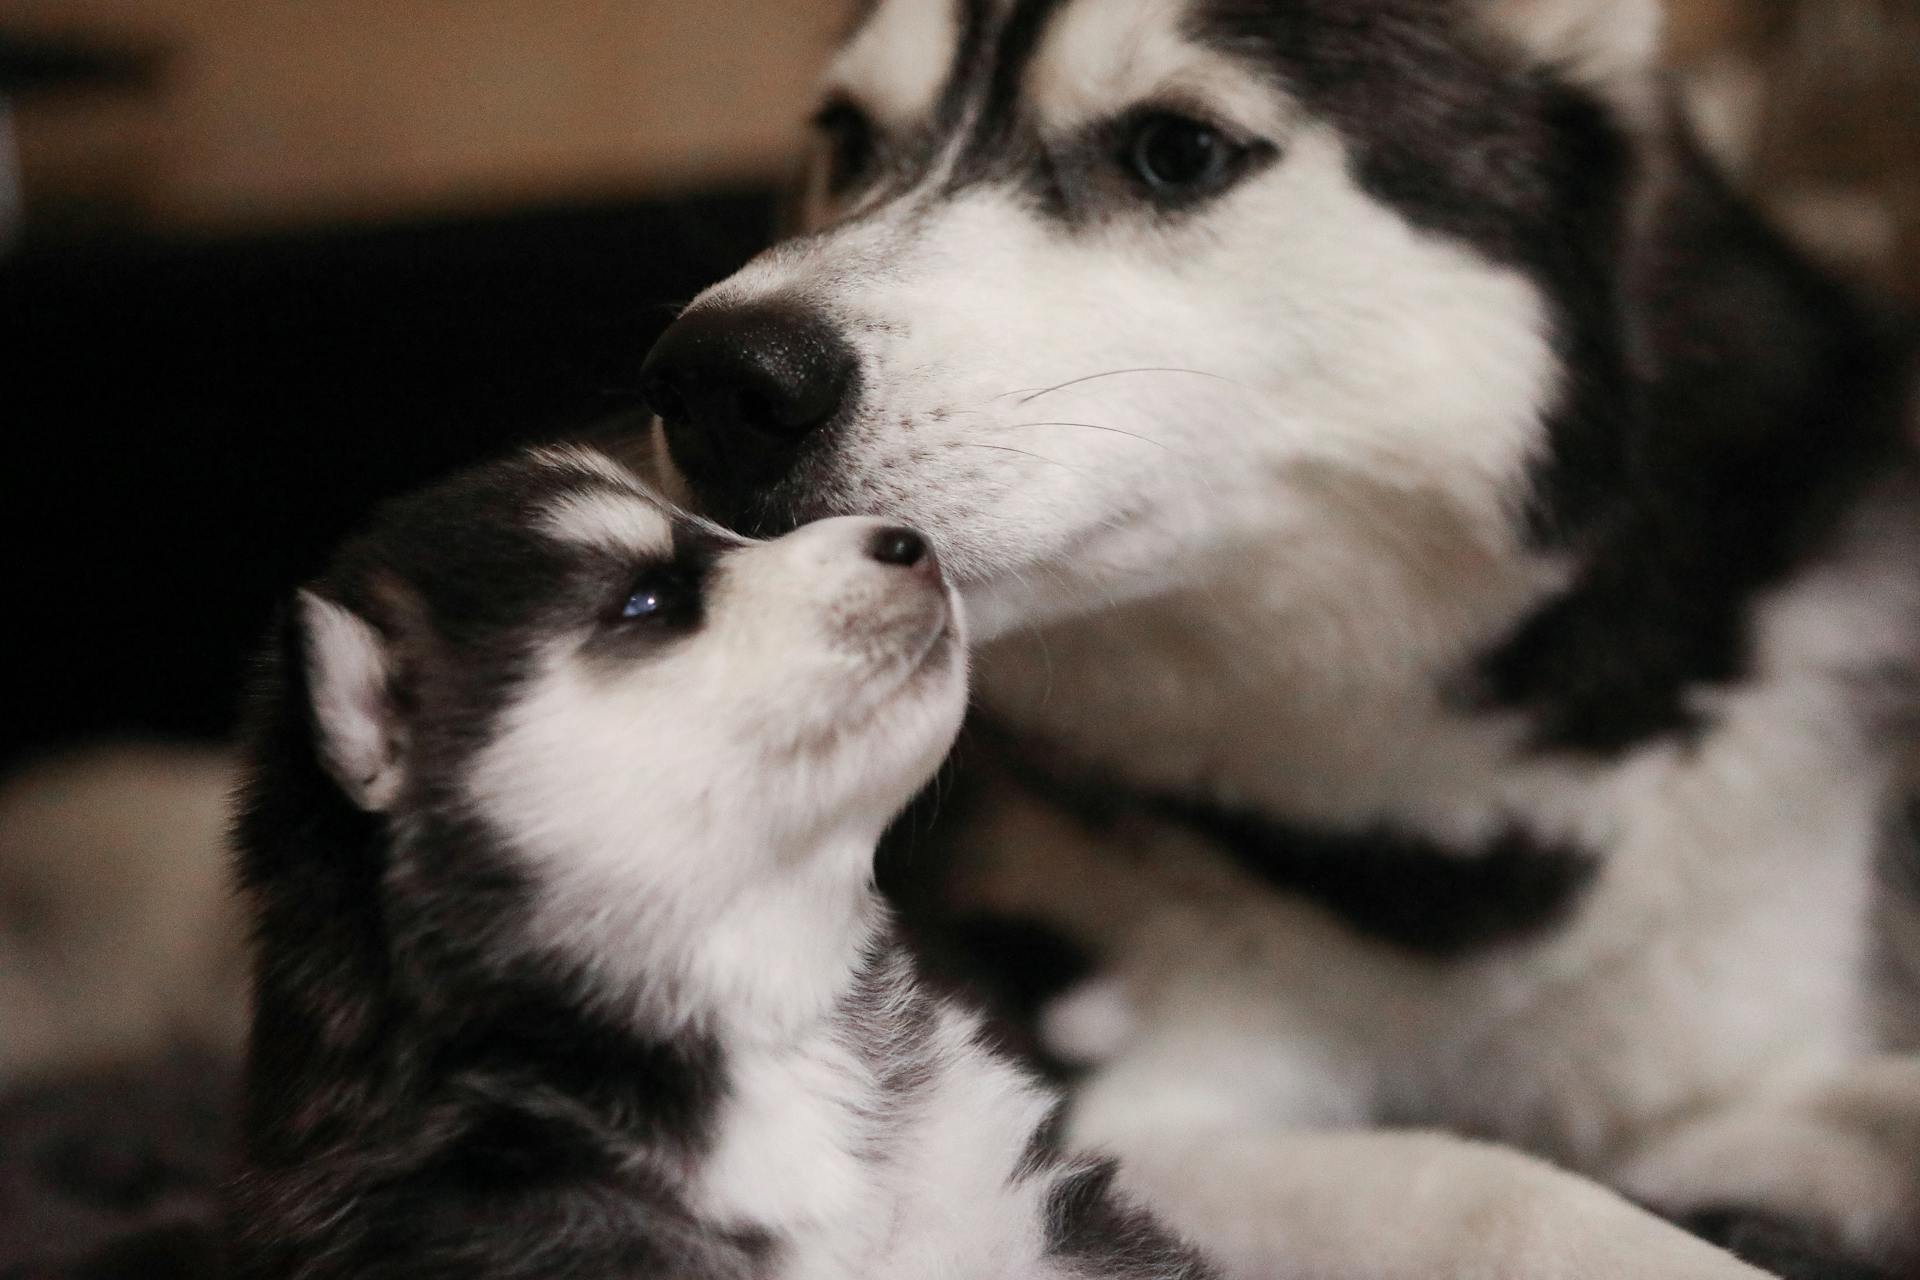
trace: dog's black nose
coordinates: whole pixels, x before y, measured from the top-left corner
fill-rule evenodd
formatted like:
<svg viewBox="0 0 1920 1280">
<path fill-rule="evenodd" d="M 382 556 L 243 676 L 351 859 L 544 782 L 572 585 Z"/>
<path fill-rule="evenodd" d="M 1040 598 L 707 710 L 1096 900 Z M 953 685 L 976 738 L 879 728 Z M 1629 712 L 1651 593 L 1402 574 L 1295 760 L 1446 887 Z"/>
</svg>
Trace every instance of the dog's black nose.
<svg viewBox="0 0 1920 1280">
<path fill-rule="evenodd" d="M 825 319 L 795 302 L 777 302 L 740 306 L 712 306 L 689 311 L 667 330 L 643 365 L 641 389 L 662 421 L 674 461 L 703 497 L 717 496 L 721 507 L 735 506 L 786 474 L 808 438 L 833 420 L 853 395 L 857 366 L 855 354 Z"/>
<path fill-rule="evenodd" d="M 914 530 L 902 527 L 882 529 L 875 534 L 869 546 L 871 557 L 884 564 L 912 568 L 929 559 L 929 548 L 924 537 Z"/>
</svg>

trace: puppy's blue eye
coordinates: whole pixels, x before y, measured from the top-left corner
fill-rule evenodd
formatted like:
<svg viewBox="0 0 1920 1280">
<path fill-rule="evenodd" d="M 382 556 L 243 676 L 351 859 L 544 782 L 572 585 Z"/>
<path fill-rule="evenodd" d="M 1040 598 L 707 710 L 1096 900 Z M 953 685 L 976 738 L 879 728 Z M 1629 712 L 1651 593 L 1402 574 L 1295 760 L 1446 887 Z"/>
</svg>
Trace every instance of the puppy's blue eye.
<svg viewBox="0 0 1920 1280">
<path fill-rule="evenodd" d="M 631 584 L 614 617 L 621 622 L 641 622 L 670 619 L 686 615 L 695 595 L 696 585 L 684 576 L 669 569 L 649 571 Z"/>
<path fill-rule="evenodd" d="M 632 620 L 650 617 L 664 610 L 663 593 L 656 589 L 647 589 L 634 592 L 627 600 L 620 614 L 625 619 Z"/>
</svg>

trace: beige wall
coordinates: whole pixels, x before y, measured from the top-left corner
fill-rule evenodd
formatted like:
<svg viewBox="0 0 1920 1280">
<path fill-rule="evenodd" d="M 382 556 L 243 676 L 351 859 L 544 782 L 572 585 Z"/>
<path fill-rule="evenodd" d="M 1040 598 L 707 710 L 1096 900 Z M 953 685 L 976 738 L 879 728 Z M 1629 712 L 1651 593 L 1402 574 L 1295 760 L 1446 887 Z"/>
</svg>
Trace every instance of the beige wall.
<svg viewBox="0 0 1920 1280">
<path fill-rule="evenodd" d="M 0 0 L 0 23 L 9 28 L 104 32 L 164 51 L 166 73 L 153 103 L 41 102 L 23 110 L 19 121 L 28 199 L 44 210 L 93 204 L 166 226 L 216 229 L 478 209 L 534 199 L 624 195 L 778 173 L 792 153 L 815 73 L 852 0 Z M 1920 295 L 1920 34 L 1920 0 L 1670 0 L 1674 59 L 1705 85 L 1729 140 L 1724 153 L 1789 222 L 1883 275 L 1900 263 Z"/>
<path fill-rule="evenodd" d="M 1822 255 L 1858 277 L 1920 299 L 1920 0 L 1678 0 L 1673 43 L 1696 109 L 1724 162 L 1781 224 Z"/>
<path fill-rule="evenodd" d="M 207 228 L 482 206 L 531 197 L 630 193 L 775 171 L 791 152 L 817 66 L 841 21 L 842 0 L 0 0 L 0 18 L 10 29 L 105 33 L 162 51 L 164 72 L 155 102 L 41 101 L 22 108 L 19 124 L 28 199 L 46 206 L 90 198 L 128 205 L 161 223 Z"/>
<path fill-rule="evenodd" d="M 502 205 L 519 199 L 621 194 L 777 172 L 791 151 L 815 70 L 851 0 L 0 0 L 0 18 L 9 28 L 103 34 L 160 51 L 166 70 L 155 102 L 41 102 L 24 111 L 20 126 L 29 194 L 43 205 L 117 207 L 143 221 L 207 229 Z M 1679 43 L 1691 47 L 1736 25 L 1752 0 L 1680 0 Z"/>
</svg>

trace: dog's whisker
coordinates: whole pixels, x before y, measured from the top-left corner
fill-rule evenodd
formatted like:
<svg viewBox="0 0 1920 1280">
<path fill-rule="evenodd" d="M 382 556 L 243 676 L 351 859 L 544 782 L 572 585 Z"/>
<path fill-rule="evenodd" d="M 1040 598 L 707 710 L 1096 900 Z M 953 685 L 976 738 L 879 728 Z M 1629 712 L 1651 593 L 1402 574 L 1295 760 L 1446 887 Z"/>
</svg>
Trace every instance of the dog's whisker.
<svg viewBox="0 0 1920 1280">
<path fill-rule="evenodd" d="M 1171 453 L 1179 452 L 1166 443 L 1143 434 L 1109 426 L 1082 422 L 1058 421 L 1039 421 L 1011 424 L 1002 429 L 1009 431 L 1046 427 L 1070 427 L 1116 434 L 1140 441 Z"/>
<path fill-rule="evenodd" d="M 1044 676 L 1042 692 L 1039 701 L 1039 706 L 1045 707 L 1050 701 L 1054 686 L 1055 672 L 1052 653 L 1045 628 L 1036 623 L 1023 623 L 1019 631 L 1037 640 L 1043 667 Z M 1009 570 L 1016 581 L 1020 583 L 1022 590 L 1031 594 L 1032 588 L 1028 575 L 1020 569 L 1014 568 Z"/>
<path fill-rule="evenodd" d="M 1074 378 L 1046 387 L 1020 389 L 1004 393 L 995 399 L 1002 399 L 1014 396 L 1022 396 L 1020 403 L 1027 404 L 1048 395 L 1090 382 L 1121 376 L 1148 374 L 1172 374 L 1202 377 L 1237 385 L 1233 380 L 1210 372 L 1180 367 L 1165 366 L 1119 369 Z"/>
<path fill-rule="evenodd" d="M 1026 457 L 1084 475 L 1091 475 L 1085 469 L 1038 453 L 1009 446 L 997 445 L 968 441 L 954 442 L 953 447 L 970 448 L 1012 453 Z"/>
<path fill-rule="evenodd" d="M 1041 421 L 1012 424 L 1001 429 L 1007 431 L 1053 426 L 1071 427 L 1117 434 L 1136 439 L 1160 449 L 1194 468 L 1194 473 L 1209 494 L 1216 494 L 1216 489 L 1212 478 L 1205 469 L 1197 465 L 1199 458 L 1193 451 L 1179 449 L 1165 442 L 1144 434 L 1104 425 L 1080 422 L 1052 421 Z"/>
</svg>

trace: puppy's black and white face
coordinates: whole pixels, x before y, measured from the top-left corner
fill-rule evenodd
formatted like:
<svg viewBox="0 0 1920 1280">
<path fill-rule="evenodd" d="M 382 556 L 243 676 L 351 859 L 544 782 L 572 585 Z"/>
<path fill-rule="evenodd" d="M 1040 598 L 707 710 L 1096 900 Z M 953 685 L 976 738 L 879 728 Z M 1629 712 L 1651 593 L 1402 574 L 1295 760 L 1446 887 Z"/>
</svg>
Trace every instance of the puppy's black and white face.
<svg viewBox="0 0 1920 1280">
<path fill-rule="evenodd" d="M 301 605 L 314 719 L 326 767 L 359 806 L 387 815 L 400 839 L 437 814 L 475 823 L 537 895 L 535 931 L 586 957 L 676 947 L 767 886 L 799 881 L 844 912 L 867 877 L 877 835 L 949 750 L 965 706 L 965 659 L 960 619 L 929 548 L 914 534 L 874 519 L 843 518 L 816 523 L 771 543 L 748 542 L 667 506 L 601 455 L 555 449 L 492 467 L 399 505 Z M 654 957 L 665 970 L 687 961 L 680 953 Z"/>
<path fill-rule="evenodd" d="M 1564 453 L 1594 453 L 1557 429 L 1573 381 L 1568 352 L 1606 361 L 1605 340 L 1575 329 L 1604 321 L 1622 167 L 1615 125 L 1635 112 L 1657 40 L 1655 0 L 877 0 L 826 75 L 805 236 L 775 249 L 699 299 L 653 355 L 647 375 L 665 452 L 702 505 L 738 528 L 767 530 L 832 512 L 878 510 L 929 531 L 969 596 L 980 632 L 1187 583 L 1255 545 L 1275 573 L 1340 581 L 1343 560 L 1452 533 L 1500 545 L 1543 503 Z M 1412 530 L 1378 536 L 1399 508 L 1421 513 Z"/>
</svg>

